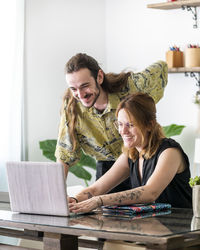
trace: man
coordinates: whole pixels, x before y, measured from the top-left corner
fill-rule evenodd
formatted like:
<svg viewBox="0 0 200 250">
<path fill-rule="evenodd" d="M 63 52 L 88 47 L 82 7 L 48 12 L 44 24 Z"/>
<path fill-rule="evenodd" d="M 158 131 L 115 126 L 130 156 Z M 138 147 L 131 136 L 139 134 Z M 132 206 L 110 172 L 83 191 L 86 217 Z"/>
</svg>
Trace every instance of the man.
<svg viewBox="0 0 200 250">
<path fill-rule="evenodd" d="M 66 65 L 66 79 L 68 88 L 64 96 L 57 144 L 55 155 L 58 161 L 61 161 L 65 167 L 65 173 L 68 174 L 68 168 L 76 163 L 80 158 L 80 149 L 97 160 L 97 168 L 96 179 L 100 177 L 112 166 L 121 153 L 122 140 L 117 130 L 114 126 L 115 117 L 115 113 L 117 106 L 122 99 L 128 95 L 135 92 L 144 92 L 149 94 L 157 103 L 163 95 L 164 89 L 167 83 L 167 74 L 168 76 L 167 63 L 160 61 L 150 66 L 142 72 L 135 74 L 131 72 L 116 74 L 111 73 L 105 74 L 98 64 L 96 60 L 86 54 L 79 53 L 71 58 Z M 128 179 L 109 192 L 116 192 L 130 189 L 130 180 Z"/>
</svg>

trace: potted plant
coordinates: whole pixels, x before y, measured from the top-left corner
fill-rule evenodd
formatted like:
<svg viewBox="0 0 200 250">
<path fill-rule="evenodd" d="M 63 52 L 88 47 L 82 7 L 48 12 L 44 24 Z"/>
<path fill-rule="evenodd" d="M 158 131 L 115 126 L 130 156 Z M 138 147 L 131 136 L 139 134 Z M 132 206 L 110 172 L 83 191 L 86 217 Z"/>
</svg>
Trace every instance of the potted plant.
<svg viewBox="0 0 200 250">
<path fill-rule="evenodd" d="M 190 179 L 189 183 L 192 188 L 192 201 L 193 213 L 194 217 L 200 217 L 200 176 L 195 176 L 194 178 L 190 178 Z"/>
</svg>

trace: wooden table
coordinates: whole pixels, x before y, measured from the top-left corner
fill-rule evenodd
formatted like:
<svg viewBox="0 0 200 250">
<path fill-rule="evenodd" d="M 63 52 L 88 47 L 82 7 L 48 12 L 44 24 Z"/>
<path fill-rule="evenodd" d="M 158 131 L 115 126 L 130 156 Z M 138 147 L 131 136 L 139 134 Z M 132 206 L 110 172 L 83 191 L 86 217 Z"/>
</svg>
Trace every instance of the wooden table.
<svg viewBox="0 0 200 250">
<path fill-rule="evenodd" d="M 132 218 L 106 217 L 100 213 L 75 217 L 70 218 L 62 217 L 23 214 L 13 213 L 9 211 L 0 211 L 0 235 L 38 240 L 43 241 L 45 250 L 56 249 L 77 250 L 79 243 L 83 246 L 90 246 L 97 249 L 102 249 L 103 243 L 100 241 L 89 241 L 85 240 L 79 241 L 79 236 L 88 236 L 112 240 L 119 240 L 133 242 L 142 242 L 146 247 L 146 249 L 190 249 L 191 245 L 197 247 L 192 249 L 200 249 L 200 219 L 193 218 L 192 210 L 188 209 L 172 209 L 171 212 L 167 212 L 163 214 L 143 215 L 139 217 Z M 1 244 L 0 249 L 13 249 L 11 248 L 6 248 L 6 245 Z"/>
</svg>

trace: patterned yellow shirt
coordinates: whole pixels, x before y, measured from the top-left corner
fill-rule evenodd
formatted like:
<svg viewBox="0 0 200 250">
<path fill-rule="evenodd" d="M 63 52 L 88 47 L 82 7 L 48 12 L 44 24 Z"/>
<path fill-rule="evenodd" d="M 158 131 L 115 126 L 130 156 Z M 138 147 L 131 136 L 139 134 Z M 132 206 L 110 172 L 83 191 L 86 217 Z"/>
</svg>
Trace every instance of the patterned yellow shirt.
<svg viewBox="0 0 200 250">
<path fill-rule="evenodd" d="M 74 165 L 80 158 L 80 148 L 87 154 L 93 157 L 97 160 L 108 161 L 115 161 L 121 153 L 122 141 L 121 137 L 113 124 L 116 119 L 115 114 L 116 109 L 120 101 L 129 94 L 137 92 L 144 92 L 152 96 L 156 103 L 160 100 L 163 95 L 164 89 L 167 83 L 168 71 L 167 65 L 164 61 L 159 61 L 153 64 L 140 73 L 133 73 L 129 76 L 127 84 L 121 92 L 108 94 L 108 104 L 103 113 L 99 113 L 94 107 L 88 108 L 84 107 L 81 102 L 77 102 L 77 115 L 76 130 L 77 148 L 75 152 L 72 151 L 72 146 L 68 132 L 68 122 L 64 110 L 62 110 L 56 150 L 55 157 L 70 165 Z"/>
</svg>

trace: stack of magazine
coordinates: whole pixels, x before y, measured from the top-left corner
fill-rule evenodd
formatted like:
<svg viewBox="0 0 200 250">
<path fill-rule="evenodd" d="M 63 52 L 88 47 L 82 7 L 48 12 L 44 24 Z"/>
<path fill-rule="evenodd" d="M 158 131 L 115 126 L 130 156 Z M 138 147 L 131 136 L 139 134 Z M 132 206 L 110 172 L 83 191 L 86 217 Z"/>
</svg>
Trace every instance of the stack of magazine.
<svg viewBox="0 0 200 250">
<path fill-rule="evenodd" d="M 104 217 L 105 216 L 109 216 L 128 217 L 146 217 L 159 215 L 172 213 L 171 212 L 171 205 L 167 203 L 153 203 L 151 204 L 134 204 L 130 205 L 112 206 L 106 206 L 102 207 Z"/>
</svg>

